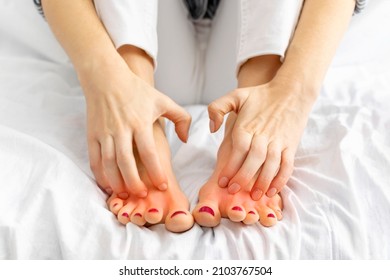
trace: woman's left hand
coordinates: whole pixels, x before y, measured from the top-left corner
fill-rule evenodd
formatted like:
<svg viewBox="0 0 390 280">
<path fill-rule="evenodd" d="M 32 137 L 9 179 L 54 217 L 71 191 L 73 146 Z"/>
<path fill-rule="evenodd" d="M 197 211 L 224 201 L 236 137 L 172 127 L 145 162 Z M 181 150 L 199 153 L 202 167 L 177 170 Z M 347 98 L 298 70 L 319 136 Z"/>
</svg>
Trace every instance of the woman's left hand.
<svg viewBox="0 0 390 280">
<path fill-rule="evenodd" d="M 232 111 L 238 114 L 231 136 L 226 134 L 225 137 L 232 137 L 233 151 L 228 161 L 219 176 L 219 187 L 228 187 L 228 191 L 233 194 L 237 192 L 242 188 L 251 192 L 252 199 L 259 200 L 264 193 L 271 197 L 279 192 L 289 179 L 293 171 L 295 154 L 302 134 L 307 122 L 308 116 L 315 99 L 315 94 L 304 90 L 301 86 L 292 83 L 286 79 L 284 80 L 274 78 L 269 83 L 258 86 L 242 88 L 237 89 L 211 103 L 208 108 L 210 120 L 210 132 L 216 132 L 223 123 L 224 115 Z M 255 184 L 249 184 L 253 180 Z"/>
</svg>

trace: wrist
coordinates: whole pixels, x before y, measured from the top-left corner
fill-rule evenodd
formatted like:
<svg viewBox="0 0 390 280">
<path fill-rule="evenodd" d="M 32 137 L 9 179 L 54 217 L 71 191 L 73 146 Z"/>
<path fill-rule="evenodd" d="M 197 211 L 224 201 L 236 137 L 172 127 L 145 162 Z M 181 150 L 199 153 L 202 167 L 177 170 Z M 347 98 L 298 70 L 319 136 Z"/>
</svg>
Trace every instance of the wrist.
<svg viewBox="0 0 390 280">
<path fill-rule="evenodd" d="M 287 72 L 278 72 L 275 76 L 270 82 L 271 85 L 275 84 L 282 88 L 287 92 L 292 93 L 299 96 L 304 98 L 308 103 L 313 104 L 318 97 L 320 91 L 320 87 L 315 83 L 308 82 L 304 77 L 298 76 L 295 73 L 291 74 Z"/>
</svg>

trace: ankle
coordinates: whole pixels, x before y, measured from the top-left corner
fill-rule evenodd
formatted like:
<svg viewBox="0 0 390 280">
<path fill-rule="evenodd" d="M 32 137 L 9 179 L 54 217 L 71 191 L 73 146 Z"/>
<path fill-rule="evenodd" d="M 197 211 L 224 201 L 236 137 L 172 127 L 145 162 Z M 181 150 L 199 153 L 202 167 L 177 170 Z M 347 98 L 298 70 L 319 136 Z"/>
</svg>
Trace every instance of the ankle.
<svg viewBox="0 0 390 280">
<path fill-rule="evenodd" d="M 130 45 L 124 45 L 118 49 L 118 52 L 124 60 L 133 73 L 150 84 L 150 85 L 154 85 L 154 68 L 153 59 L 143 50 L 137 47 Z"/>
<path fill-rule="evenodd" d="M 246 87 L 255 86 L 267 83 L 273 79 L 281 65 L 280 57 L 276 55 L 266 55 L 262 56 L 258 56 L 250 59 L 245 62 L 241 67 L 238 74 L 238 87 Z"/>
</svg>

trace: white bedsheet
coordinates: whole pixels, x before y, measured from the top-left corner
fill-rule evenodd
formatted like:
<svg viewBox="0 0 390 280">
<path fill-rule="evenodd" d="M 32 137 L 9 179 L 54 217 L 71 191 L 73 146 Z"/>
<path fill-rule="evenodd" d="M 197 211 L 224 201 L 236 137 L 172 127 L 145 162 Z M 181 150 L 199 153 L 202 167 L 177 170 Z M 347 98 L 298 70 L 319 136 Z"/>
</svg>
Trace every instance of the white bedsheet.
<svg viewBox="0 0 390 280">
<path fill-rule="evenodd" d="M 390 110 L 390 19 L 387 15 L 390 8 L 390 1 L 382 0 L 372 1 L 366 11 L 355 18 L 328 74 L 320 97 L 313 110 L 296 157 L 294 174 L 282 192 L 285 207 L 283 220 L 270 229 L 259 225 L 247 226 L 225 220 L 216 228 L 208 229 L 196 225 L 188 232 L 177 234 L 166 231 L 164 225 L 142 228 L 129 224 L 124 228 L 106 208 L 106 197 L 96 186 L 89 168 L 85 132 L 85 102 L 73 69 L 51 35 L 45 23 L 36 13 L 30 0 L 0 0 L 0 259 L 275 259 L 390 259 Z M 177 140 L 170 124 L 167 133 L 172 148 L 174 167 L 180 183 L 194 209 L 199 189 L 212 172 L 222 134 L 209 135 L 206 107 L 192 106 L 187 108 L 194 118 L 189 143 L 184 145 Z"/>
</svg>

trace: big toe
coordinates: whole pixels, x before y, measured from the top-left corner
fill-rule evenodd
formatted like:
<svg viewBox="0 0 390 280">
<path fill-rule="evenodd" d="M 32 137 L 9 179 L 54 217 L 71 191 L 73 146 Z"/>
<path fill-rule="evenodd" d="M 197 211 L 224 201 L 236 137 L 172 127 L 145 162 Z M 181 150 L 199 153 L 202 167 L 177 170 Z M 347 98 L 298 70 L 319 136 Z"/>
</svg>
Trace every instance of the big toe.
<svg viewBox="0 0 390 280">
<path fill-rule="evenodd" d="M 214 203 L 210 201 L 206 201 L 204 202 L 200 202 L 193 211 L 193 215 L 194 217 L 196 222 L 200 225 L 206 227 L 214 227 L 216 226 L 220 223 L 221 219 L 221 215 L 218 207 L 219 206 Z"/>
<path fill-rule="evenodd" d="M 188 230 L 193 227 L 194 221 L 194 219 L 190 212 L 186 209 L 174 208 L 169 211 L 166 217 L 165 222 L 166 229 L 172 232 L 178 232 L 176 233 L 183 232 Z"/>
</svg>

